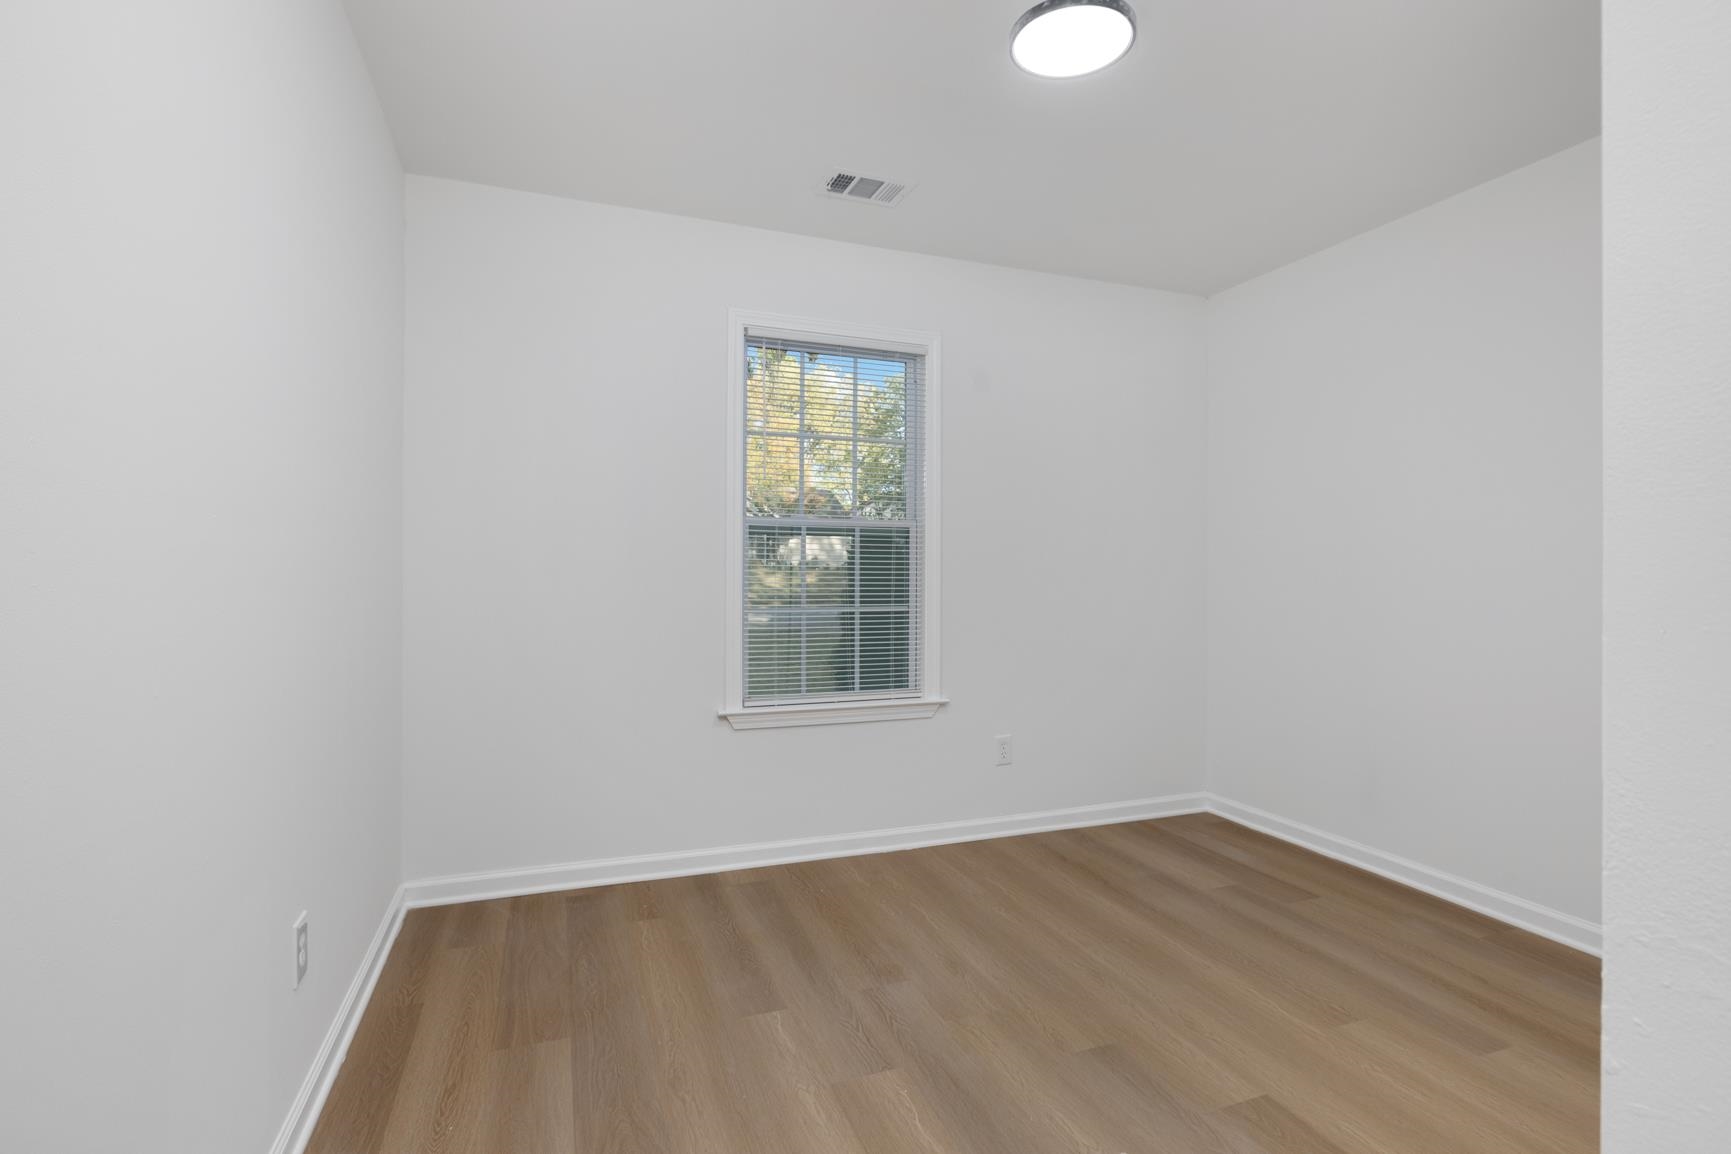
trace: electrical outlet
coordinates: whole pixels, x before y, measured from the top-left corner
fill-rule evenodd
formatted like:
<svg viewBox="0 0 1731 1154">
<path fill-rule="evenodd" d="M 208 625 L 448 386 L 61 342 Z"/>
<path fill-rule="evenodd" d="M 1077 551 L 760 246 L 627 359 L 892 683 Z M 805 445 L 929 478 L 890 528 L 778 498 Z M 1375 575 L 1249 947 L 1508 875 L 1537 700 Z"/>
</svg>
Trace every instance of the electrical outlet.
<svg viewBox="0 0 1731 1154">
<path fill-rule="evenodd" d="M 996 766 L 1008 766 L 1012 764 L 1012 736 L 1008 734 L 1001 734 L 995 738 L 997 755 Z"/>
<path fill-rule="evenodd" d="M 307 973 L 309 956 L 308 951 L 308 915 L 306 911 L 302 911 L 293 923 L 294 955 L 295 960 L 293 988 L 298 990 Z"/>
</svg>

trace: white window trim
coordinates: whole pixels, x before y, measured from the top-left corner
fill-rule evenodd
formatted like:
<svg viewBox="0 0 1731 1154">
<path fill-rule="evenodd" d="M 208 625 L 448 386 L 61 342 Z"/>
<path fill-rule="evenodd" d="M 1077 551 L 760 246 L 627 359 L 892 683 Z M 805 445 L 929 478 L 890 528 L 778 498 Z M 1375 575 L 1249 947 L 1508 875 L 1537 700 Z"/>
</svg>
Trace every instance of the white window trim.
<svg viewBox="0 0 1731 1154">
<path fill-rule="evenodd" d="M 725 697 L 718 714 L 737 730 L 924 718 L 932 717 L 947 701 L 939 692 L 940 589 L 940 341 L 936 333 L 837 322 L 732 308 L 727 316 L 727 443 L 724 491 L 726 580 Z M 920 456 L 924 475 L 921 530 L 923 534 L 921 697 L 748 706 L 743 702 L 744 544 L 745 341 L 748 328 L 756 336 L 855 345 L 924 356 L 924 442 Z"/>
</svg>

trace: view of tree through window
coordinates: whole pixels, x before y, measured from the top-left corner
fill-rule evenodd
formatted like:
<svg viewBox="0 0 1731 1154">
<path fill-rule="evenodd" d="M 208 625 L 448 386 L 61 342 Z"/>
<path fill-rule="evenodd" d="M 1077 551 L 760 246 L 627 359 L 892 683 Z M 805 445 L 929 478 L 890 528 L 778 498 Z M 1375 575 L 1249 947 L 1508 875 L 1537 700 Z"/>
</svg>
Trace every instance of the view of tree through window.
<svg viewBox="0 0 1731 1154">
<path fill-rule="evenodd" d="M 748 338 L 746 347 L 745 430 L 745 697 L 749 701 L 916 692 L 917 595 L 915 558 L 919 495 L 910 458 L 918 449 L 920 357 Z"/>
</svg>

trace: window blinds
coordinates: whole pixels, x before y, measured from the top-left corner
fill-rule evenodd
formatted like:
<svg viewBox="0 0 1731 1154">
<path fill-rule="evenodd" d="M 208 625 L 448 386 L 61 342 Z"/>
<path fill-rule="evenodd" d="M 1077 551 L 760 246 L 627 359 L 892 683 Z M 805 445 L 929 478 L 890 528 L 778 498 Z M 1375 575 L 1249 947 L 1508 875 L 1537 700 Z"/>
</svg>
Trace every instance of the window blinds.
<svg viewBox="0 0 1731 1154">
<path fill-rule="evenodd" d="M 764 337 L 747 331 L 745 342 L 744 692 L 746 706 L 919 696 L 922 646 L 923 358 L 918 355 Z"/>
</svg>

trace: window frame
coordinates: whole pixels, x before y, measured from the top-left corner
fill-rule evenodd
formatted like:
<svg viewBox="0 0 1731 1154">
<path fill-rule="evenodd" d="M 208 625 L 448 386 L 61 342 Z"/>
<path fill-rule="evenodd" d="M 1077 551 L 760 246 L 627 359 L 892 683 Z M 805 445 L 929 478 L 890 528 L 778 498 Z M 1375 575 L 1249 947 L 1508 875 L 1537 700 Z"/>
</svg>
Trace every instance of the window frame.
<svg viewBox="0 0 1731 1154">
<path fill-rule="evenodd" d="M 932 717 L 948 700 L 941 695 L 939 650 L 941 593 L 940 534 L 940 340 L 937 333 L 816 319 L 730 308 L 727 329 L 727 400 L 724 505 L 726 620 L 724 703 L 717 713 L 736 730 L 926 718 Z M 917 355 L 924 359 L 922 388 L 923 434 L 916 454 L 922 492 L 917 530 L 921 535 L 920 609 L 919 696 L 748 705 L 744 703 L 745 543 L 746 339 L 752 337 L 824 343 Z"/>
</svg>

